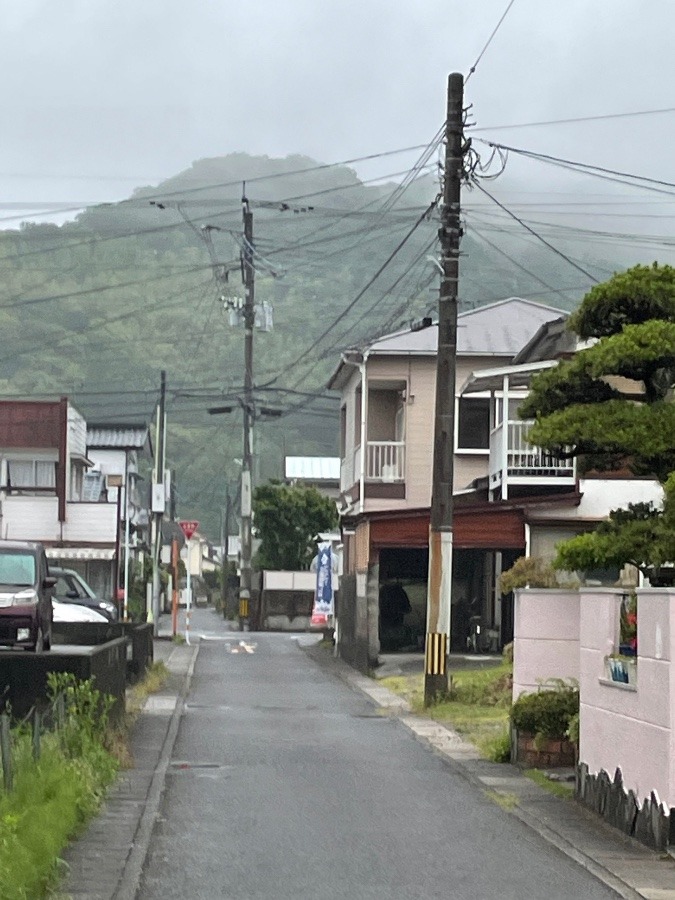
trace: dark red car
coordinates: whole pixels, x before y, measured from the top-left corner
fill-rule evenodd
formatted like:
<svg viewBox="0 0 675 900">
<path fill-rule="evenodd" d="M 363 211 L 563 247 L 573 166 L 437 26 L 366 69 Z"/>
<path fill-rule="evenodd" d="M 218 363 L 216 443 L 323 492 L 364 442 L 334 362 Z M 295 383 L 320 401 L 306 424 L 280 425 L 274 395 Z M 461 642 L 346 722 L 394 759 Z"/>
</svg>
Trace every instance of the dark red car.
<svg viewBox="0 0 675 900">
<path fill-rule="evenodd" d="M 42 545 L 34 542 L 0 541 L 0 646 L 20 647 L 39 652 L 50 649 L 52 636 L 52 593 L 56 580 L 49 573 L 46 555 Z"/>
</svg>

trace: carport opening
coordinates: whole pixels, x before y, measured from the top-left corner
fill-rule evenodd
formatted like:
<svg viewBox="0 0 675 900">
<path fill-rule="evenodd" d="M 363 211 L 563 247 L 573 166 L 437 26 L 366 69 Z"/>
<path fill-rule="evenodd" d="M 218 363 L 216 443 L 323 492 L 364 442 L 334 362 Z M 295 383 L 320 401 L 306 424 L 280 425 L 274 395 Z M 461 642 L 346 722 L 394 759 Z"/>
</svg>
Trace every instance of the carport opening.
<svg viewBox="0 0 675 900">
<path fill-rule="evenodd" d="M 428 548 L 410 548 L 406 549 L 382 549 L 379 555 L 379 627 L 380 647 L 382 652 L 402 652 L 423 651 L 425 638 L 428 564 Z"/>
</svg>

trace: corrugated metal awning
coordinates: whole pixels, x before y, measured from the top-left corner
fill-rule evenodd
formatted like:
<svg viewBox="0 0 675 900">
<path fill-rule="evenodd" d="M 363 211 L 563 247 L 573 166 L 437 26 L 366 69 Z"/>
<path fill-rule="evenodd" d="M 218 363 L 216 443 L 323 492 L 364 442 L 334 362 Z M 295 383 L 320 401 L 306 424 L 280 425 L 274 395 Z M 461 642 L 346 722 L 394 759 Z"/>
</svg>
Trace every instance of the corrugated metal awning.
<svg viewBox="0 0 675 900">
<path fill-rule="evenodd" d="M 56 560 L 109 561 L 115 560 L 115 548 L 81 547 L 53 547 L 51 548 L 46 548 L 46 554 L 49 559 Z"/>
</svg>

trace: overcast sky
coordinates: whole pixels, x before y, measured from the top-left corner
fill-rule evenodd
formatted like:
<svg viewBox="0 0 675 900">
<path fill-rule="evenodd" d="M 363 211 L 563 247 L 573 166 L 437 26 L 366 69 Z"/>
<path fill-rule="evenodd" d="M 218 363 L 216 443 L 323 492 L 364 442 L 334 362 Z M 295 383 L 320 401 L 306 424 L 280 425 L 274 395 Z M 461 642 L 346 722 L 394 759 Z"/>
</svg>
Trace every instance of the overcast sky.
<svg viewBox="0 0 675 900">
<path fill-rule="evenodd" d="M 4 0 L 2 7 L 0 70 L 3 136 L 0 146 L 0 208 L 4 217 L 14 214 L 9 204 L 96 201 L 123 198 L 137 185 L 154 183 L 185 168 L 195 159 L 239 151 L 276 156 L 299 152 L 329 162 L 429 141 L 443 120 L 447 74 L 455 69 L 467 73 L 506 7 L 507 0 L 214 0 Z M 674 4 L 672 0 L 517 0 L 466 88 L 479 127 L 675 106 Z M 493 133 L 507 143 L 675 181 L 674 113 L 600 123 L 552 126 Z M 576 178 L 571 182 L 539 164 L 513 161 L 508 179 L 493 190 L 511 187 L 604 192 L 605 185 Z M 356 168 L 363 177 L 387 174 L 413 161 L 392 159 Z"/>
</svg>

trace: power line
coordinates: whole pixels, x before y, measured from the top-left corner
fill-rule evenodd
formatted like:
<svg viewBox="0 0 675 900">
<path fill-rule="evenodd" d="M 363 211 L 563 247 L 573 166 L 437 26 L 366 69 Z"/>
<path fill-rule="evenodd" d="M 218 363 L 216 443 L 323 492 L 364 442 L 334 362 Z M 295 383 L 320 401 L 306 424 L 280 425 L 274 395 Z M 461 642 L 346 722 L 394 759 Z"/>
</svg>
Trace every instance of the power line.
<svg viewBox="0 0 675 900">
<path fill-rule="evenodd" d="M 491 147 L 513 153 L 544 162 L 549 162 L 586 171 L 591 174 L 596 173 L 611 175 L 621 178 L 653 185 L 675 189 L 675 183 L 642 175 L 637 175 L 601 166 L 566 159 L 551 155 L 483 140 L 477 139 Z"/>
<path fill-rule="evenodd" d="M 604 114 L 537 121 L 524 123 L 506 124 L 491 126 L 472 127 L 472 132 L 479 132 L 516 129 L 566 124 L 570 124 L 648 116 L 675 112 L 675 107 L 617 113 Z"/>
<path fill-rule="evenodd" d="M 261 181 L 294 176 L 332 168 L 351 165 L 356 163 L 369 161 L 424 149 L 425 143 L 356 157 L 326 164 L 320 164 L 289 171 L 249 177 L 243 179 L 248 185 Z M 154 199 L 164 199 L 205 190 L 219 189 L 238 186 L 242 183 L 242 178 L 240 177 L 233 181 L 214 183 L 206 185 L 153 195 L 144 195 L 139 198 L 131 198 L 121 203 L 131 203 L 138 200 L 147 201 Z"/>
<path fill-rule="evenodd" d="M 538 275 L 527 268 L 512 257 L 497 245 L 482 234 L 472 224 L 471 230 L 475 235 L 487 244 L 494 250 L 506 258 L 513 265 L 519 269 L 552 292 L 557 293 L 566 301 L 568 301 L 561 290 L 554 288 Z"/>
<path fill-rule="evenodd" d="M 509 12 L 515 1 L 516 0 L 510 0 L 507 7 L 489 37 L 474 64 L 470 69 L 464 81 L 464 85 L 467 84 L 471 76 L 475 71 L 477 67 Z"/>
<path fill-rule="evenodd" d="M 416 221 L 411 228 L 365 285 L 342 311 L 338 317 L 322 332 L 302 354 L 291 363 L 287 365 L 277 374 L 277 378 L 281 376 L 298 365 L 307 361 L 307 357 L 338 324 L 342 319 L 360 300 L 400 251 L 420 225 L 437 205 L 437 199 L 435 199 Z"/>
<path fill-rule="evenodd" d="M 513 213 L 491 194 L 477 181 L 475 181 L 475 186 L 488 197 L 500 208 L 521 225 L 526 230 L 546 246 L 554 253 L 563 259 L 576 269 L 589 278 L 595 283 L 598 283 L 598 279 L 594 278 L 588 271 L 578 264 L 548 241 L 540 235 L 523 220 Z"/>
</svg>

